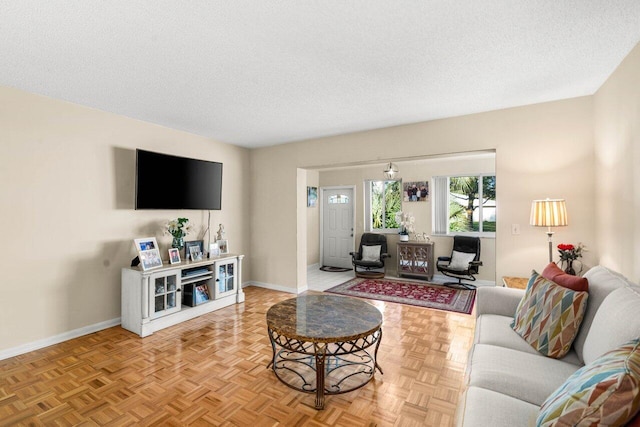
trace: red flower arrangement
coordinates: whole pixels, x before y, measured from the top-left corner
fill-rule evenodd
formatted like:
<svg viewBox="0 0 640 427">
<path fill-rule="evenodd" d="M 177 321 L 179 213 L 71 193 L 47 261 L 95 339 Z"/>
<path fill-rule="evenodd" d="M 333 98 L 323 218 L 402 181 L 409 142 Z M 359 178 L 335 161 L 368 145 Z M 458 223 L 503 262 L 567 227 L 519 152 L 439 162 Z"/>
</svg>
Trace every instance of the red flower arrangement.
<svg viewBox="0 0 640 427">
<path fill-rule="evenodd" d="M 581 242 L 576 246 L 569 244 L 560 244 L 557 246 L 561 261 L 572 261 L 582 257 L 582 252 L 587 249 L 585 247 Z"/>
</svg>

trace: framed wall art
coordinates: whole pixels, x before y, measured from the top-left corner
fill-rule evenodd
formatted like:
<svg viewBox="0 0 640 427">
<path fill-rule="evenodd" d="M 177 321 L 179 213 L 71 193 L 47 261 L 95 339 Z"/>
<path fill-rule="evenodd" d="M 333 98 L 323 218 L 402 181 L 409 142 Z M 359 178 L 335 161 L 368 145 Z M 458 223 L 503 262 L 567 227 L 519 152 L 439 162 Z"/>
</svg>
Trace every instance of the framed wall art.
<svg viewBox="0 0 640 427">
<path fill-rule="evenodd" d="M 307 187 L 307 206 L 310 207 L 315 207 L 317 204 L 317 187 Z"/>
<path fill-rule="evenodd" d="M 416 182 L 403 182 L 403 202 L 424 202 L 428 201 L 429 195 L 429 185 L 428 181 L 420 181 Z"/>
</svg>

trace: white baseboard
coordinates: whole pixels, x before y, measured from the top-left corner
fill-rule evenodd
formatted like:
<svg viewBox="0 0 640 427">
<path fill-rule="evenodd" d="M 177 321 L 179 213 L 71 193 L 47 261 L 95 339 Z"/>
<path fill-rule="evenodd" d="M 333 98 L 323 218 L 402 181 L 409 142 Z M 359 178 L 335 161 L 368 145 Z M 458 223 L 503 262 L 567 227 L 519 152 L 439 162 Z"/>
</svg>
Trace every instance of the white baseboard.
<svg viewBox="0 0 640 427">
<path fill-rule="evenodd" d="M 46 347 L 86 335 L 121 324 L 121 318 L 117 318 L 87 326 L 70 331 L 57 335 L 29 343 L 0 351 L 0 360 L 2 360 Z"/>
<path fill-rule="evenodd" d="M 249 286 L 254 286 L 268 289 L 283 292 L 295 294 L 299 294 L 307 291 L 309 287 L 305 286 L 299 289 L 295 289 L 288 287 L 263 282 L 251 281 L 252 282 L 247 282 L 243 284 L 243 288 Z"/>
<path fill-rule="evenodd" d="M 316 264 L 308 265 L 307 268 L 308 271 L 313 270 L 317 270 L 321 267 L 319 263 L 314 263 Z"/>
</svg>

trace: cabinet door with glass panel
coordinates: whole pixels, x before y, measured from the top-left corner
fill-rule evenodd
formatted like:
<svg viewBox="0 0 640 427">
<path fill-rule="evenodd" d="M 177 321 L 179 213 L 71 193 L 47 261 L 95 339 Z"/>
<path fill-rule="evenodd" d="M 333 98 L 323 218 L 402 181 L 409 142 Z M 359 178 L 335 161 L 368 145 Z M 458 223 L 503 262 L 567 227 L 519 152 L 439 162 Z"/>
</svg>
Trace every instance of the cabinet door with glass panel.
<svg viewBox="0 0 640 427">
<path fill-rule="evenodd" d="M 149 278 L 149 318 L 156 318 L 179 311 L 181 308 L 181 301 L 180 270 L 169 270 L 152 274 Z"/>
<path fill-rule="evenodd" d="M 236 258 L 216 262 L 215 267 L 215 288 L 214 297 L 215 299 L 237 293 L 237 278 L 236 274 L 237 268 L 237 262 Z"/>
</svg>

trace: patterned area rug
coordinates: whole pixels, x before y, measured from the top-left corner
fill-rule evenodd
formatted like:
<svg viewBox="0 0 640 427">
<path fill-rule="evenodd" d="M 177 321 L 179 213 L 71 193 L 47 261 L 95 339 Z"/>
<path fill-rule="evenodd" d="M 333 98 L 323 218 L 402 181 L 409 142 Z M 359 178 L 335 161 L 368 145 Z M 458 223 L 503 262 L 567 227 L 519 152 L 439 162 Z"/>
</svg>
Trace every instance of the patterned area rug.
<svg viewBox="0 0 640 427">
<path fill-rule="evenodd" d="M 356 297 L 380 300 L 390 302 L 399 303 L 468 314 L 472 312 L 476 291 L 472 290 L 456 289 L 434 284 L 425 284 L 389 279 L 374 279 L 356 278 L 325 291 L 327 292 Z"/>
</svg>

